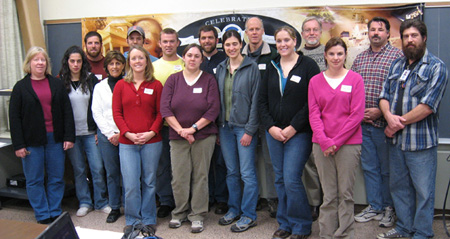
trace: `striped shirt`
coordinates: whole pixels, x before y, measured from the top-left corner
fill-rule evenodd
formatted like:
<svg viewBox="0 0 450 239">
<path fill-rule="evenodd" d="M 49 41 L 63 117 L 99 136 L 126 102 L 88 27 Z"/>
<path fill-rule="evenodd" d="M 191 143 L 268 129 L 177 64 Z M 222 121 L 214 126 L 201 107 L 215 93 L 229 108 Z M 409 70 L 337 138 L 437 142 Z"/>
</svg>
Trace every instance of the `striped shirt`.
<svg viewBox="0 0 450 239">
<path fill-rule="evenodd" d="M 447 82 L 448 72 L 444 62 L 426 50 L 424 55 L 420 60 L 416 66 L 412 69 L 407 78 L 404 90 L 402 109 L 403 115 L 410 111 L 420 104 L 425 104 L 429 106 L 433 113 L 432 113 L 422 120 L 412 124 L 406 125 L 404 129 L 396 133 L 392 139 L 389 139 L 390 143 L 399 145 L 400 149 L 406 151 L 417 151 L 427 149 L 438 145 L 438 116 L 437 112 L 446 87 Z M 383 89 L 379 98 L 389 101 L 390 108 L 390 112 L 394 113 L 398 99 L 398 91 L 402 84 L 400 78 L 407 65 L 407 60 L 404 56 L 393 62 L 386 80 L 383 85 Z"/>
<path fill-rule="evenodd" d="M 358 55 L 354 61 L 351 69 L 361 75 L 364 79 L 365 91 L 365 108 L 378 108 L 378 101 L 383 84 L 388 74 L 389 68 L 394 60 L 404 55 L 401 50 L 392 46 L 389 42 L 378 52 L 374 52 L 370 47 Z M 383 116 L 373 122 L 373 126 L 378 127 L 386 127 L 386 122 Z"/>
</svg>

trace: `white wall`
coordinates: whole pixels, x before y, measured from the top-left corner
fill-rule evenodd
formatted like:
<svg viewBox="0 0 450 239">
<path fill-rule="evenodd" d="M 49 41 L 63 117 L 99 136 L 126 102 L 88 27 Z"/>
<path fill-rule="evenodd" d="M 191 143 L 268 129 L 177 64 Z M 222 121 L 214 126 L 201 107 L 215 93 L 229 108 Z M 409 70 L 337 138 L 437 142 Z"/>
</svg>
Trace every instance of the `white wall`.
<svg viewBox="0 0 450 239">
<path fill-rule="evenodd" d="M 120 0 L 45 0 L 38 0 L 40 8 L 41 17 L 41 21 L 48 20 L 75 19 L 90 17 L 98 17 L 117 16 L 136 15 L 169 13 L 192 12 L 206 12 L 211 11 L 215 12 L 261 8 L 282 7 L 302 7 L 307 6 L 360 5 L 362 4 L 369 5 L 380 4 L 378 5 L 417 3 L 410 0 L 365 0 L 364 3 L 360 0 L 343 0 L 339 1 L 333 0 L 317 0 L 313 2 L 305 0 L 224 0 L 195 0 L 191 1 L 181 0 L 130 0 L 126 1 Z M 424 0 L 418 2 L 448 2 L 448 0 Z"/>
</svg>

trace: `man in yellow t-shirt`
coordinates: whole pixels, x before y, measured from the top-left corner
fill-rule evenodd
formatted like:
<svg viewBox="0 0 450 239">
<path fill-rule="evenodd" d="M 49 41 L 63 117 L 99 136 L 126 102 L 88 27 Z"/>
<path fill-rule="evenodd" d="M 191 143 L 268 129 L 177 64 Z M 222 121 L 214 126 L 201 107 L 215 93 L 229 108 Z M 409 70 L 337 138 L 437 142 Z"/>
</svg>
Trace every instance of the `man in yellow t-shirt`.
<svg viewBox="0 0 450 239">
<path fill-rule="evenodd" d="M 163 151 L 159 163 L 157 173 L 156 192 L 159 197 L 160 203 L 160 207 L 157 213 L 158 218 L 163 218 L 168 216 L 175 206 L 171 183 L 172 178 L 171 171 L 170 146 L 169 143 L 169 128 L 166 122 L 161 131 L 163 139 Z M 177 47 L 181 44 L 178 38 L 178 34 L 173 28 L 166 28 L 161 31 L 159 44 L 162 50 L 163 56 L 158 60 L 152 63 L 154 68 L 154 77 L 164 85 L 168 77 L 174 73 L 184 70 L 184 62 L 177 54 Z"/>
<path fill-rule="evenodd" d="M 177 56 L 177 48 L 180 44 L 178 37 L 178 33 L 174 29 L 166 28 L 161 31 L 159 44 L 162 50 L 163 56 L 158 61 L 153 62 L 154 70 L 154 77 L 158 80 L 164 85 L 168 77 L 172 74 L 184 70 L 184 63 L 181 57 Z"/>
</svg>

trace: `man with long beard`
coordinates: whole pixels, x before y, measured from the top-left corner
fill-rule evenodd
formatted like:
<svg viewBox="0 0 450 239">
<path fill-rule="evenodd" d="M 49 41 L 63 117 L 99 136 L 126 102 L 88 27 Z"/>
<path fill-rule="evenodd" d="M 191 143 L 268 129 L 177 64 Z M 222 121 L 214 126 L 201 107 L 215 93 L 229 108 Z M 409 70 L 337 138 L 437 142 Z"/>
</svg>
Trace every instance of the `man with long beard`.
<svg viewBox="0 0 450 239">
<path fill-rule="evenodd" d="M 97 32 L 95 31 L 91 31 L 86 34 L 84 39 L 85 45 L 85 50 L 88 61 L 90 64 L 92 69 L 91 70 L 99 80 L 106 79 L 107 75 L 104 69 L 104 62 L 105 58 L 104 57 L 101 53 L 102 53 L 102 39 L 101 35 Z"/>
<path fill-rule="evenodd" d="M 438 108 L 446 87 L 448 74 L 445 64 L 426 49 L 427 29 L 423 21 L 419 20 L 407 20 L 400 25 L 400 32 L 404 57 L 399 58 L 393 62 L 383 86 L 380 98 L 379 106 L 388 124 L 385 130 L 389 145 L 390 175 L 390 188 L 398 220 L 394 229 L 378 235 L 377 239 L 392 238 L 430 238 L 434 237 L 432 226 L 434 211 L 435 185 L 437 162 L 438 130 Z"/>
</svg>

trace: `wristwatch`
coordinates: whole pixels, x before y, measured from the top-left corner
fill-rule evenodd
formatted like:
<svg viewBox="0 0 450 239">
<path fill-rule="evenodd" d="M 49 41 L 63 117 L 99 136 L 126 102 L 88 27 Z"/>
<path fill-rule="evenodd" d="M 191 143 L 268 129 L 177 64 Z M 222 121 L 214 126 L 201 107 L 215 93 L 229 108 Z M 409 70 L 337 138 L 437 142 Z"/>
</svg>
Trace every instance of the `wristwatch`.
<svg viewBox="0 0 450 239">
<path fill-rule="evenodd" d="M 195 132 L 198 132 L 199 131 L 198 126 L 194 123 L 191 127 L 195 129 Z"/>
</svg>

